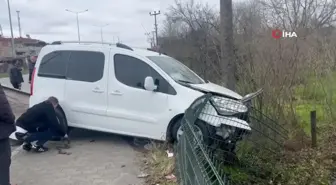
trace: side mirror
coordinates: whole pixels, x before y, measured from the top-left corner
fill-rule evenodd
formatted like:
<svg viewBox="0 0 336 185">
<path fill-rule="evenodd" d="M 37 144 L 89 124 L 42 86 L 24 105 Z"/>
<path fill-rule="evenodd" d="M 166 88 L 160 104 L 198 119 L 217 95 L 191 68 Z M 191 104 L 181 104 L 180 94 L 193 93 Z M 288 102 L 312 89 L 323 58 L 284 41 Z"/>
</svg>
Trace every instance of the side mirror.
<svg viewBox="0 0 336 185">
<path fill-rule="evenodd" d="M 145 79 L 144 86 L 145 89 L 149 91 L 153 91 L 157 89 L 157 87 L 154 82 L 154 80 L 151 76 L 147 76 Z"/>
</svg>

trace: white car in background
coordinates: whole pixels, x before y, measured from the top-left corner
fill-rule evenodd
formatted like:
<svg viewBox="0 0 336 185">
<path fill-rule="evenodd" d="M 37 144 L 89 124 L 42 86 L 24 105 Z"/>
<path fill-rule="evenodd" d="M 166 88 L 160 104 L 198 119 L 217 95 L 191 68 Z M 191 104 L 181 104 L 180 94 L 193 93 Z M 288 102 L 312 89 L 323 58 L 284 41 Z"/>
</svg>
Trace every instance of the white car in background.
<svg viewBox="0 0 336 185">
<path fill-rule="evenodd" d="M 38 57 L 33 74 L 31 85 L 30 107 L 45 100 L 50 96 L 54 96 L 59 99 L 60 105 L 57 111 L 60 122 L 66 128 L 73 127 L 132 136 L 161 140 L 172 139 L 177 140 L 183 132 L 181 128 L 181 120 L 187 108 L 198 98 L 208 92 L 214 93 L 218 97 L 213 99 L 212 112 L 224 120 L 217 122 L 213 122 L 205 117 L 200 117 L 196 125 L 205 140 L 211 134 L 217 134 L 223 137 L 227 135 L 232 128 L 243 130 L 251 130 L 246 120 L 236 120 L 234 124 L 229 121 L 225 121 L 226 115 L 231 112 L 224 108 L 216 108 L 216 102 L 230 101 L 238 104 L 240 108 L 235 111 L 244 113 L 248 111 L 244 103 L 250 96 L 249 94 L 245 99 L 240 95 L 228 89 L 212 83 L 206 82 L 190 69 L 175 59 L 166 55 L 144 49 L 134 49 L 119 43 L 115 45 L 90 42 L 59 42 L 43 47 Z M 217 133 L 211 133 L 205 126 L 210 124 Z"/>
</svg>

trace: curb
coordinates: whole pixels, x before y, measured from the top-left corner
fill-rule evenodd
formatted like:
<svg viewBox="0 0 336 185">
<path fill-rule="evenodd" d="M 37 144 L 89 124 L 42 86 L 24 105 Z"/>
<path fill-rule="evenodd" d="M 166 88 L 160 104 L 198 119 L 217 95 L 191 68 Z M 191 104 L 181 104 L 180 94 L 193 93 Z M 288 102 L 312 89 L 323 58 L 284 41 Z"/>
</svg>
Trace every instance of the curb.
<svg viewBox="0 0 336 185">
<path fill-rule="evenodd" d="M 26 95 L 30 96 L 30 93 L 26 92 L 16 89 L 15 89 L 4 84 L 1 84 L 2 87 L 6 90 L 14 91 L 15 92 Z"/>
</svg>

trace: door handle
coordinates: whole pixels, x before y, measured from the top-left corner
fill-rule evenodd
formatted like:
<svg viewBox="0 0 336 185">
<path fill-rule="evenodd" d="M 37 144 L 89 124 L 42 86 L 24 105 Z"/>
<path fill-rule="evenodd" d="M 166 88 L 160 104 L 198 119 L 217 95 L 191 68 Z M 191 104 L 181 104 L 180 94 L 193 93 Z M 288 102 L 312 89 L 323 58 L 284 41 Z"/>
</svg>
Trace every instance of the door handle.
<svg viewBox="0 0 336 185">
<path fill-rule="evenodd" d="M 118 90 L 116 90 L 109 93 L 112 95 L 119 95 L 119 96 L 123 94 Z"/>
<path fill-rule="evenodd" d="M 103 93 L 104 91 L 99 89 L 99 87 L 98 89 L 97 87 L 92 90 L 92 91 L 96 93 Z"/>
</svg>

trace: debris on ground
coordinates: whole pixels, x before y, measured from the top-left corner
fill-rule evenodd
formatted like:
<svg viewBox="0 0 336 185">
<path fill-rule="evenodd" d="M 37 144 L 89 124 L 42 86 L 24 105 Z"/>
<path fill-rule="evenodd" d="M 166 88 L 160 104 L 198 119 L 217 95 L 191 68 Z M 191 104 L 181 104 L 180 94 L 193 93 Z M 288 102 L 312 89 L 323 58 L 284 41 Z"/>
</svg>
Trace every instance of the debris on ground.
<svg viewBox="0 0 336 185">
<path fill-rule="evenodd" d="M 58 154 L 69 155 L 71 155 L 71 153 L 63 150 L 65 149 L 69 149 L 70 147 L 70 141 L 69 139 L 65 139 L 64 141 L 63 139 L 63 142 L 61 146 L 57 146 L 56 149 L 58 150 Z"/>
<path fill-rule="evenodd" d="M 62 149 L 58 149 L 58 154 L 69 155 L 71 155 L 71 153 L 63 150 Z"/>
<path fill-rule="evenodd" d="M 173 174 L 169 174 L 171 175 L 168 175 L 165 177 L 167 180 L 176 181 L 177 179 L 175 175 Z"/>
<path fill-rule="evenodd" d="M 170 158 L 174 156 L 174 153 L 169 151 L 169 150 L 166 151 L 168 158 Z"/>
<path fill-rule="evenodd" d="M 149 174 L 143 173 L 141 174 L 140 174 L 136 177 L 141 178 L 145 178 L 149 176 Z"/>
</svg>

